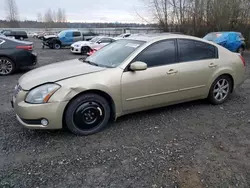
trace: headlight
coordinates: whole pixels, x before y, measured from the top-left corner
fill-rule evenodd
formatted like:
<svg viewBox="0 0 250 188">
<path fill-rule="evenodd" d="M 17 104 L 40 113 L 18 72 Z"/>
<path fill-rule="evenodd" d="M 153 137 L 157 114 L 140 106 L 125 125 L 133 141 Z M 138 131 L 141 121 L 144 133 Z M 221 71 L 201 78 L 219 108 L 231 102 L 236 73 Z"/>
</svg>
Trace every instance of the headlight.
<svg viewBox="0 0 250 188">
<path fill-rule="evenodd" d="M 31 90 L 26 97 L 25 101 L 29 103 L 36 104 L 38 104 L 47 103 L 50 98 L 60 87 L 58 84 L 55 84 L 51 83 L 53 84 L 48 84 L 42 85 Z"/>
<path fill-rule="evenodd" d="M 79 45 L 75 45 L 74 47 L 79 47 Z"/>
</svg>

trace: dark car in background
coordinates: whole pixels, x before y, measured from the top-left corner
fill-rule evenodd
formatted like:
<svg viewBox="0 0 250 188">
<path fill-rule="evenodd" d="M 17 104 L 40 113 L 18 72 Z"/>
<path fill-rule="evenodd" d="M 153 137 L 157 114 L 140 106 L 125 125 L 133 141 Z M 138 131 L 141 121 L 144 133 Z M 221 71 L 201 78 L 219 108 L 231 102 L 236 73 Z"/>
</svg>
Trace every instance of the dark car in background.
<svg viewBox="0 0 250 188">
<path fill-rule="evenodd" d="M 9 38 L 2 35 L 0 35 L 0 76 L 2 76 L 9 75 L 13 73 L 17 70 L 21 68 L 33 66 L 36 64 L 37 60 L 37 55 L 31 51 L 33 51 L 33 44 L 32 42 L 22 41 L 17 41 L 19 40 Z"/>
<path fill-rule="evenodd" d="M 24 31 L 17 31 L 7 30 L 1 33 L 7 37 L 10 37 L 21 40 L 27 39 L 28 37 L 27 33 Z"/>
<path fill-rule="evenodd" d="M 233 52 L 236 52 L 242 54 L 246 48 L 245 38 L 243 36 L 240 32 L 212 32 L 214 33 L 210 33 L 205 36 L 204 39 L 214 42 L 224 47 Z"/>
</svg>

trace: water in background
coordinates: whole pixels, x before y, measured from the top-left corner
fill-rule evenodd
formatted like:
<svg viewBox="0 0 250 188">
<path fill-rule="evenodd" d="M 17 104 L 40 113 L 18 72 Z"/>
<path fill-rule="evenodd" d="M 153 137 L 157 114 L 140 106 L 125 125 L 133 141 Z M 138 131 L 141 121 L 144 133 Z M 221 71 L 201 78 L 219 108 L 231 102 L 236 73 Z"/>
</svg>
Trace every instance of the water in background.
<svg viewBox="0 0 250 188">
<path fill-rule="evenodd" d="M 84 33 L 91 32 L 102 35 L 113 36 L 119 35 L 123 33 L 130 33 L 134 34 L 139 33 L 156 33 L 160 32 L 160 30 L 155 28 L 146 27 L 140 28 L 131 28 L 127 29 L 121 28 L 73 28 L 71 29 L 78 30 Z M 63 30 L 68 30 L 72 28 L 45 28 L 47 29 L 41 28 L 0 28 L 0 30 L 11 30 L 15 31 L 16 30 L 21 31 L 25 31 L 29 34 L 27 35 L 31 35 L 35 33 L 46 32 L 46 31 L 49 32 L 57 33 Z"/>
</svg>

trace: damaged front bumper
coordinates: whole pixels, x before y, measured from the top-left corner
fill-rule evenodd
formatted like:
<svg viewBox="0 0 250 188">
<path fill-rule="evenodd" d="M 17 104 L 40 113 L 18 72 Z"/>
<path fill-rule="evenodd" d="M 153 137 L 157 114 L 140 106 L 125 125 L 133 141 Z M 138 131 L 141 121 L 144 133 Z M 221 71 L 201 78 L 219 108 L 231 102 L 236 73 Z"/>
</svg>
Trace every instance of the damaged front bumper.
<svg viewBox="0 0 250 188">
<path fill-rule="evenodd" d="M 65 108 L 68 102 L 69 101 L 62 101 L 52 102 L 41 104 L 32 104 L 25 102 L 25 97 L 27 94 L 27 92 L 22 90 L 19 93 L 16 97 L 13 97 L 12 102 L 17 118 L 18 121 L 25 127 L 31 129 L 61 129 L 63 126 L 63 116 Z M 41 120 L 47 120 L 48 124 L 44 125 Z"/>
</svg>

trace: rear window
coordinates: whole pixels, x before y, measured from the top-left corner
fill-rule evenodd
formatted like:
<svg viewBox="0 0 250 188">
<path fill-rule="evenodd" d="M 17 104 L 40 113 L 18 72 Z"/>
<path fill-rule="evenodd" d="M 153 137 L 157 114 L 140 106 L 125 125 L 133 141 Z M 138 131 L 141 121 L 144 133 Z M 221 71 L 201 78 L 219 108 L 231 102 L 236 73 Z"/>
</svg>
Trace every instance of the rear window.
<svg viewBox="0 0 250 188">
<path fill-rule="evenodd" d="M 200 41 L 185 39 L 178 39 L 179 57 L 179 61 L 182 62 L 195 61 L 199 60 L 212 59 L 218 58 L 217 48 L 214 46 Z"/>
</svg>

